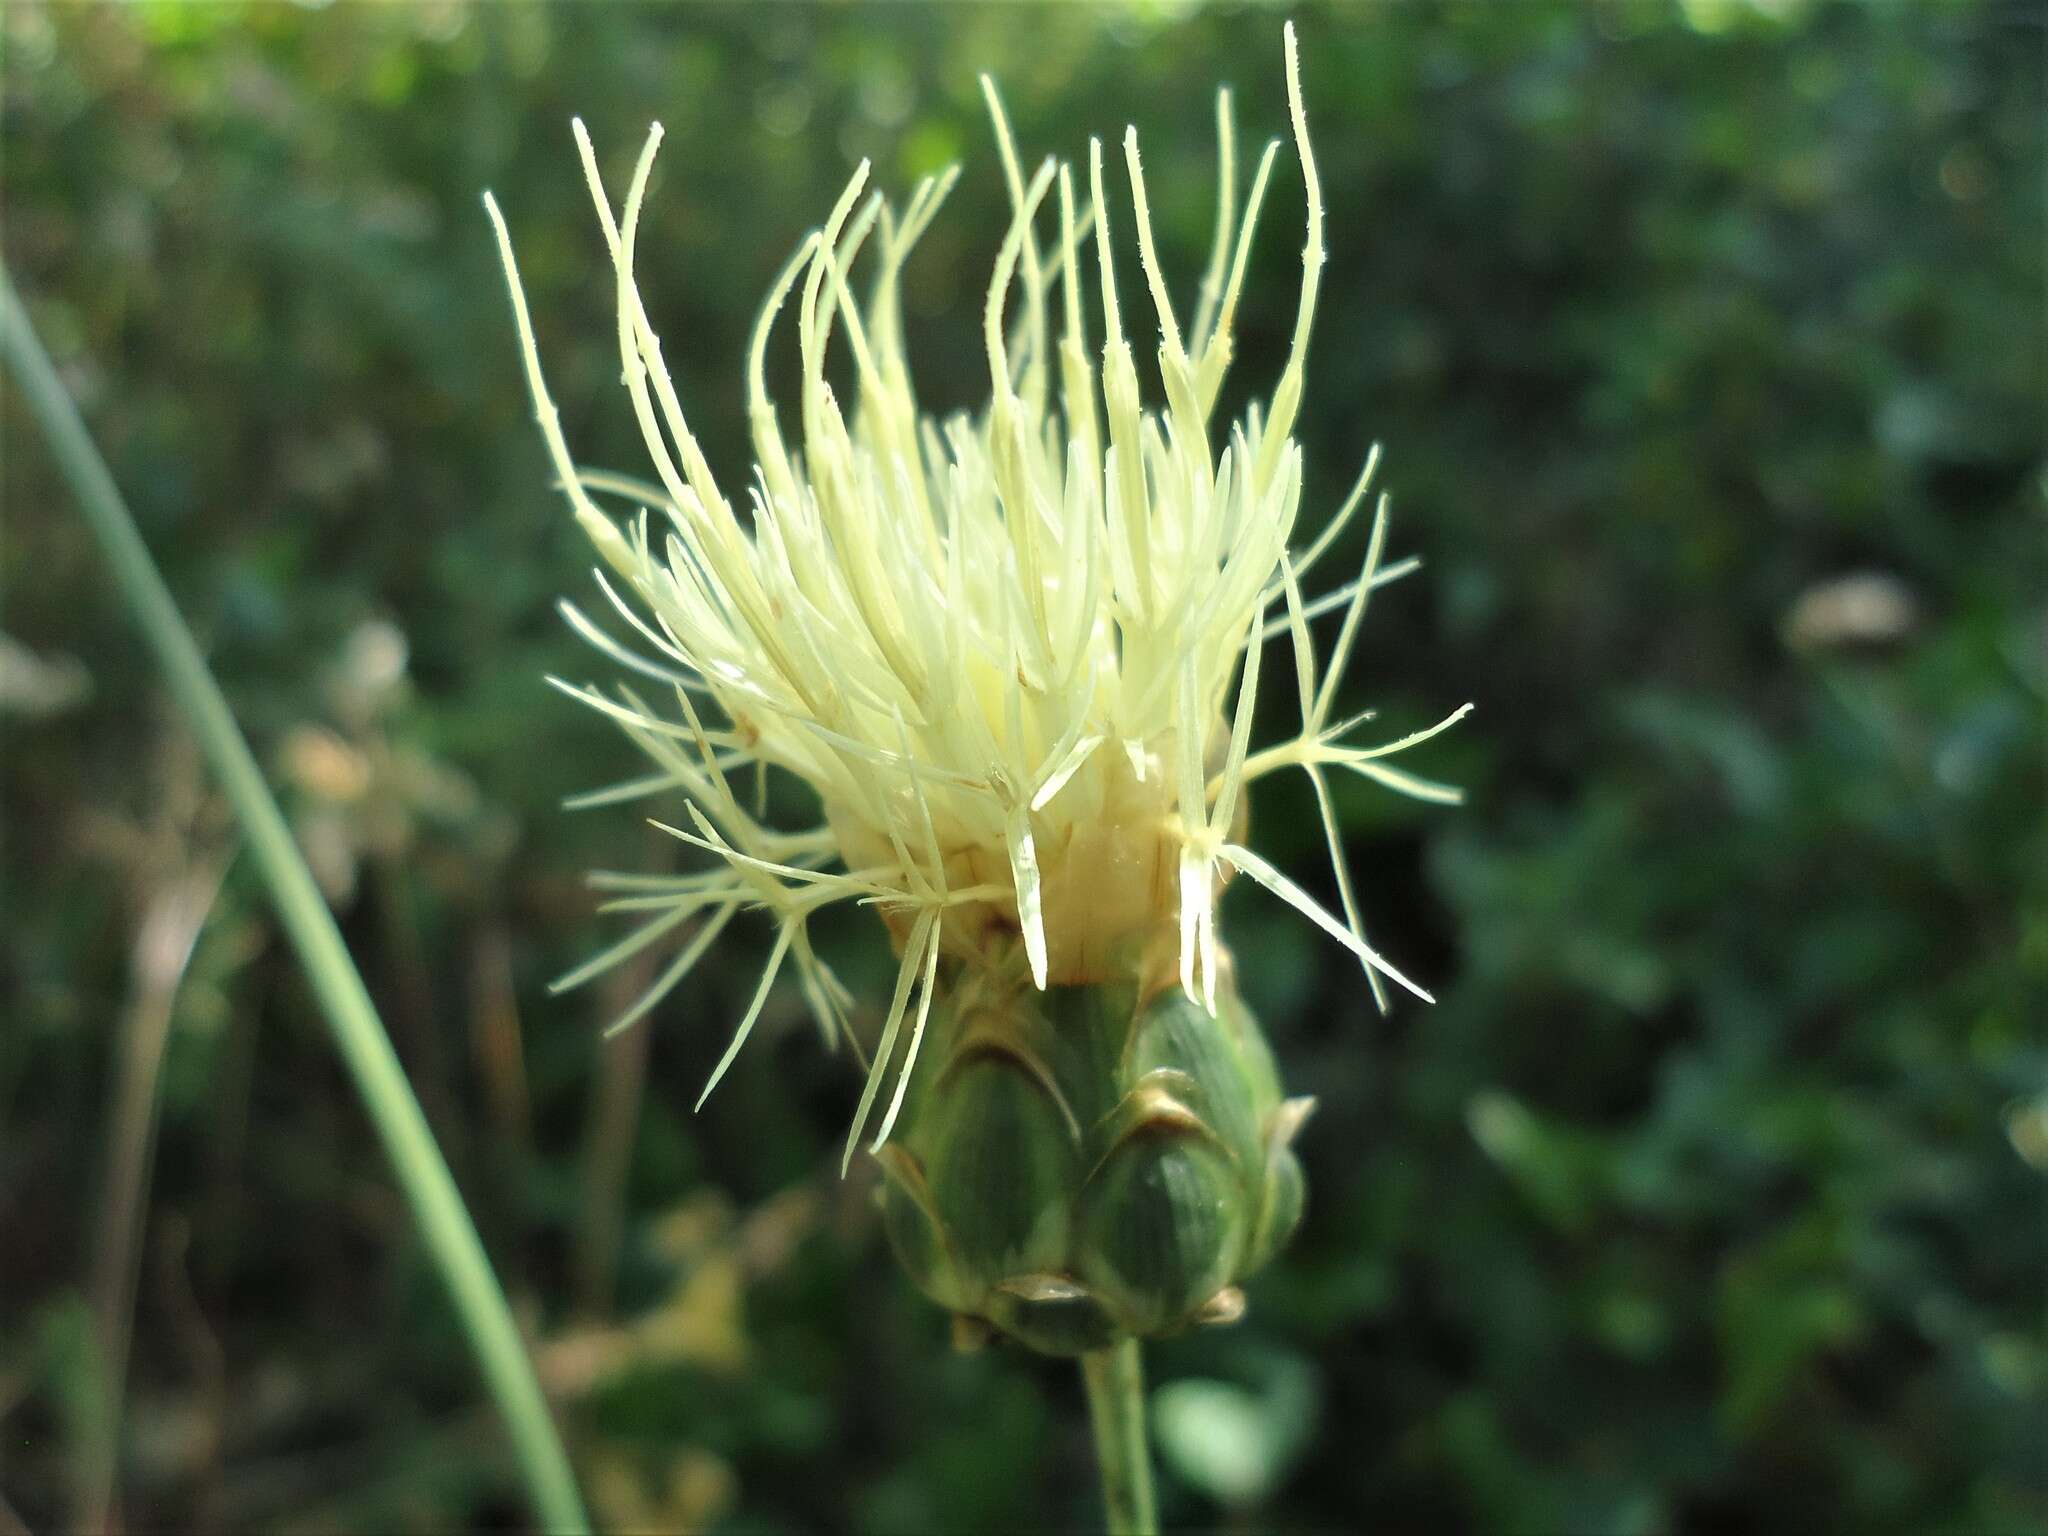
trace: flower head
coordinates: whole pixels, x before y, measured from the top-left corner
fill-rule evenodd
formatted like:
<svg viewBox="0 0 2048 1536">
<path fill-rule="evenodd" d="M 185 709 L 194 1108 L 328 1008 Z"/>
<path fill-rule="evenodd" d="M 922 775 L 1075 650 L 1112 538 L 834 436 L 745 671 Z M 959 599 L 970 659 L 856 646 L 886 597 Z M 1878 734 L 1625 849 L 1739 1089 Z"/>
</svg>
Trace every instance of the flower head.
<svg viewBox="0 0 2048 1536">
<path fill-rule="evenodd" d="M 1214 1014 L 1220 966 L 1214 907 L 1222 880 L 1241 871 L 1296 908 L 1359 958 L 1383 1007 L 1385 981 L 1428 995 L 1367 944 L 1331 810 L 1325 771 L 1340 767 L 1425 800 L 1458 796 L 1385 760 L 1458 719 L 1388 744 L 1356 745 L 1331 704 L 1371 591 L 1416 563 L 1382 564 L 1388 503 L 1380 495 L 1364 570 L 1320 600 L 1305 601 L 1301 585 L 1366 498 L 1374 463 L 1304 553 L 1293 553 L 1303 460 L 1293 434 L 1324 251 L 1322 207 L 1290 25 L 1285 44 L 1292 138 L 1306 188 L 1307 236 L 1292 348 L 1268 401 L 1222 431 L 1213 421 L 1258 216 L 1281 145 L 1261 155 L 1241 218 L 1228 92 L 1219 97 L 1220 203 L 1213 246 L 1193 313 L 1182 325 L 1158 262 L 1134 128 L 1122 142 L 1140 268 L 1156 327 L 1164 407 L 1146 408 L 1118 291 L 1104 147 L 1092 140 L 1085 176 L 1049 158 L 1026 176 L 992 85 L 983 80 L 1013 209 L 981 315 L 992 393 L 981 413 L 936 419 L 921 412 L 904 354 L 898 294 L 905 261 L 953 185 L 954 173 L 921 181 L 900 210 L 867 189 L 867 163 L 780 273 L 755 327 L 746 371 L 756 471 L 742 510 L 714 478 L 690 429 L 636 283 L 637 238 L 658 124 L 616 209 L 580 121 L 575 133 L 616 276 L 619 355 L 655 481 L 578 469 L 547 394 L 503 219 L 491 200 L 541 429 L 569 502 L 603 562 L 596 580 L 624 630 L 614 634 L 565 603 L 569 623 L 645 684 L 561 688 L 615 719 L 652 759 L 653 774 L 580 798 L 590 805 L 681 792 L 685 816 L 664 830 L 713 856 L 710 868 L 674 877 L 599 877 L 645 924 L 562 981 L 573 985 L 697 918 L 695 935 L 620 1025 L 636 1020 L 675 986 L 737 911 L 760 908 L 779 925 L 769 965 L 706 1094 L 744 1043 L 783 964 L 791 963 L 828 1039 L 843 1030 L 850 998 L 808 943 L 807 920 L 830 902 L 865 901 L 885 918 L 901 956 L 898 979 L 852 1135 L 858 1139 L 910 1025 L 875 1145 L 889 1136 L 929 1017 L 941 961 L 990 973 L 1013 970 L 1037 988 L 1122 978 L 1172 979 Z M 1246 785 L 1287 766 L 1313 779 L 1344 908 L 1337 918 L 1243 842 Z M 1301 721 L 1292 738 L 1254 751 L 1249 734 L 1266 643 L 1291 637 Z M 738 778 L 746 767 L 783 769 L 815 790 L 823 814 L 802 831 L 772 827 Z M 790 309 L 803 370 L 794 448 L 764 386 L 764 356 Z M 854 399 L 845 409 L 826 374 L 834 345 L 850 356 Z M 1341 607 L 1338 637 L 1320 668 L 1309 622 Z"/>
</svg>

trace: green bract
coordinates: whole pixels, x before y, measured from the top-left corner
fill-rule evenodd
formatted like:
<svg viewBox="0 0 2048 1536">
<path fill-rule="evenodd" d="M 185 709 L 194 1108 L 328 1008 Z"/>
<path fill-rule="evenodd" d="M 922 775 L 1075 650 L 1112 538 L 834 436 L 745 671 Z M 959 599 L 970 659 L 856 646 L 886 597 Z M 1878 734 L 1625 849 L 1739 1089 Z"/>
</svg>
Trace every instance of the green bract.
<svg viewBox="0 0 2048 1536">
<path fill-rule="evenodd" d="M 1272 1258 L 1300 1220 L 1305 1185 L 1290 1144 L 1314 1100 L 1283 1098 L 1270 1051 L 1253 1016 L 1226 982 L 1213 1017 L 1174 986 L 1141 997 L 1133 983 L 1000 988 L 977 976 L 937 1008 L 893 1138 L 877 1154 L 887 1175 L 880 1196 L 892 1247 L 916 1284 L 975 1334 L 985 1325 L 1048 1355 L 1078 1355 L 1130 1336 L 1148 1337 L 1235 1319 L 1244 1307 L 1238 1285 Z"/>
</svg>

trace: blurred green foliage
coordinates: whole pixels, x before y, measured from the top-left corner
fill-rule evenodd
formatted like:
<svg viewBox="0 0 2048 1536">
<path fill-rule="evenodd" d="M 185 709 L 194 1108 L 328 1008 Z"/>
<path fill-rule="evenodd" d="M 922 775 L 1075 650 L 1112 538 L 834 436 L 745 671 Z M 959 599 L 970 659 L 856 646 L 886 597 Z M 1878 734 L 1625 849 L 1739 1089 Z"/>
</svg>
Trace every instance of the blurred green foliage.
<svg viewBox="0 0 2048 1536">
<path fill-rule="evenodd" d="M 1313 1092 L 1307 1224 L 1237 1327 L 1154 1350 L 1167 1519 L 1238 1528 L 1581 1531 L 2048 1530 L 2048 1220 L 2048 834 L 2044 834 L 2043 12 L 2032 4 L 1530 3 L 1299 10 L 1332 247 L 1304 414 L 1312 520 L 1383 439 L 1396 544 L 1428 567 L 1376 600 L 1349 692 L 1400 730 L 1471 696 L 1480 712 L 1418 766 L 1471 787 L 1452 813 L 1347 785 L 1338 802 L 1376 941 L 1443 998 L 1378 1020 L 1354 966 L 1254 893 L 1232 895 L 1226 921 L 1295 1092 Z M 972 326 L 1005 211 L 975 77 L 996 74 L 1030 154 L 1140 125 L 1163 242 L 1189 290 L 1207 246 L 1213 85 L 1229 80 L 1250 142 L 1283 124 L 1278 14 L 1258 8 L 809 7 L 37 5 L 15 0 L 4 26 L 5 254 L 251 735 L 274 768 L 544 1361 L 600 1518 L 627 1527 L 893 1531 L 1085 1525 L 1095 1515 L 1079 1390 L 1056 1364 L 946 1351 L 944 1320 L 891 1271 L 861 1175 L 841 1185 L 834 1153 L 858 1085 L 784 998 L 704 1114 L 686 1111 L 751 987 L 762 936 L 739 935 L 637 1036 L 601 1049 L 595 1030 L 629 993 L 549 998 L 544 983 L 600 941 L 579 871 L 667 857 L 630 815 L 558 813 L 558 797 L 633 771 L 627 746 L 539 679 L 602 673 L 552 612 L 589 561 L 546 481 L 478 193 L 494 186 L 513 221 L 556 396 L 586 460 L 639 468 L 611 341 L 610 286 L 566 126 L 580 111 L 616 175 L 659 115 L 669 144 L 640 246 L 670 361 L 715 469 L 745 474 L 738 358 L 769 276 L 864 154 L 892 186 L 958 157 L 969 173 L 912 269 L 910 337 L 927 400 L 965 407 L 986 387 Z M 232 857 L 231 836 L 11 393 L 0 571 L 7 923 L 0 937 L 0 1492 L 36 1528 L 71 1517 L 78 1456 L 110 1419 L 88 1284 L 116 1073 L 152 997 L 171 999 L 119 1474 L 131 1525 L 312 1529 L 492 1525 L 522 1518 L 505 1452 L 360 1115 L 247 871 L 230 866 L 189 959 L 163 944 L 166 896 Z M 1297 183 L 1281 172 L 1245 307 L 1236 399 L 1270 379 L 1292 315 Z M 1282 784 L 1256 797 L 1260 846 L 1326 897 L 1312 805 Z M 872 996 L 885 959 L 853 921 L 830 941 Z"/>
</svg>

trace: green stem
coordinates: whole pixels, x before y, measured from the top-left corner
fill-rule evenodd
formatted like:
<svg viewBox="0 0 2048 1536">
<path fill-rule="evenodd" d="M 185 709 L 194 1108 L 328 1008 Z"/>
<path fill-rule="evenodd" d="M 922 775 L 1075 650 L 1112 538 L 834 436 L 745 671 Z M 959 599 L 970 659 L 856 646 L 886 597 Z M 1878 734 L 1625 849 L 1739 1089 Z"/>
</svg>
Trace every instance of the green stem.
<svg viewBox="0 0 2048 1536">
<path fill-rule="evenodd" d="M 509 1430 L 538 1514 L 550 1531 L 583 1532 L 589 1528 L 567 1459 L 518 1330 L 475 1229 L 341 936 L 230 711 L 89 434 L 35 332 L 4 268 L 0 265 L 0 353 L 12 371 L 92 531 L 102 546 L 127 604 L 163 669 L 168 686 L 223 786 L 371 1119 Z"/>
<path fill-rule="evenodd" d="M 1111 1536 L 1154 1536 L 1158 1530 L 1145 1425 L 1143 1368 L 1140 1344 L 1136 1339 L 1125 1339 L 1107 1349 L 1083 1355 L 1081 1361 L 1102 1478 L 1107 1528 Z"/>
</svg>

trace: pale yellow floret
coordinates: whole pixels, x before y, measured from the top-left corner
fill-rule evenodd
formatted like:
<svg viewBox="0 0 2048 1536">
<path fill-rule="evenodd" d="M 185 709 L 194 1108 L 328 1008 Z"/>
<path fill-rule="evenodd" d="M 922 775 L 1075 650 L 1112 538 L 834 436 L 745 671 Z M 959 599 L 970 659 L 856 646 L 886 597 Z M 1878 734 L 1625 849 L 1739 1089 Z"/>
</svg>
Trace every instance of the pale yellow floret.
<svg viewBox="0 0 2048 1536">
<path fill-rule="evenodd" d="M 663 829 L 719 860 L 715 869 L 677 877 L 601 876 L 613 909 L 649 913 L 640 929 L 560 979 L 574 987 L 701 917 L 692 941 L 618 1024 L 640 1018 L 677 984 L 736 912 L 762 909 L 778 924 L 769 965 L 705 1093 L 742 1048 L 786 962 L 829 1039 L 842 1032 L 851 998 L 809 946 L 808 919 L 845 899 L 875 905 L 900 945 L 900 970 L 852 1131 L 849 1154 L 895 1073 L 874 1144 L 890 1134 L 931 1011 L 940 958 L 1025 972 L 1038 988 L 1134 973 L 1174 954 L 1181 986 L 1215 1010 L 1218 978 L 1217 891 L 1232 871 L 1265 886 L 1353 951 L 1384 1007 L 1383 978 L 1426 995 L 1366 943 L 1326 784 L 1332 766 L 1427 800 L 1457 795 L 1382 762 L 1460 718 L 1376 747 L 1351 745 L 1329 714 L 1371 592 L 1417 564 L 1383 565 L 1385 497 L 1360 577 L 1309 603 L 1299 585 L 1364 499 L 1378 452 L 1337 514 L 1299 560 L 1289 554 L 1301 493 L 1301 451 L 1293 439 L 1324 251 L 1322 203 L 1290 26 L 1285 47 L 1290 128 L 1306 191 L 1307 235 L 1292 346 L 1268 403 L 1210 441 L 1256 223 L 1280 144 L 1265 147 L 1240 219 L 1229 93 L 1218 96 L 1218 220 L 1189 326 L 1176 317 L 1158 252 L 1134 128 L 1122 144 L 1140 271 L 1156 323 L 1163 410 L 1145 409 L 1118 299 L 1102 144 L 1090 141 L 1085 206 L 1071 166 L 1048 159 L 1027 173 L 992 82 L 983 80 L 1012 211 L 981 314 L 992 393 L 984 414 L 935 420 L 919 410 L 903 348 L 899 289 L 904 263 L 953 185 L 955 172 L 919 183 L 899 215 L 858 169 L 826 220 L 778 274 L 750 341 L 745 374 L 756 470 L 744 519 L 719 487 L 689 427 L 634 275 L 641 215 L 661 128 L 653 128 L 616 210 L 580 121 L 576 141 L 614 270 L 621 374 L 655 473 L 652 483 L 576 466 L 548 396 L 504 221 L 490 199 L 537 415 L 557 479 L 601 559 L 600 586 L 630 643 L 565 603 L 567 621 L 611 660 L 672 694 L 660 707 L 635 693 L 556 685 L 619 722 L 658 770 L 572 801 L 589 806 L 677 793 L 689 820 Z M 1242 843 L 1245 785 L 1290 766 L 1310 775 L 1337 875 L 1342 921 Z M 1249 740 L 1265 643 L 1290 636 L 1302 714 L 1298 736 L 1254 751 Z M 783 769 L 815 789 L 824 815 L 808 830 L 778 830 L 740 802 L 729 775 Z M 763 382 L 777 320 L 793 306 L 802 374 L 795 449 Z M 1088 346 L 1082 248 L 1092 234 L 1102 330 L 1099 376 Z M 1345 616 L 1320 683 L 1309 621 L 1341 605 Z M 856 383 L 849 414 L 826 377 L 835 335 Z M 623 521 L 598 507 L 597 496 L 636 507 Z M 1048 204 L 1058 214 L 1055 244 L 1040 245 Z"/>
</svg>

